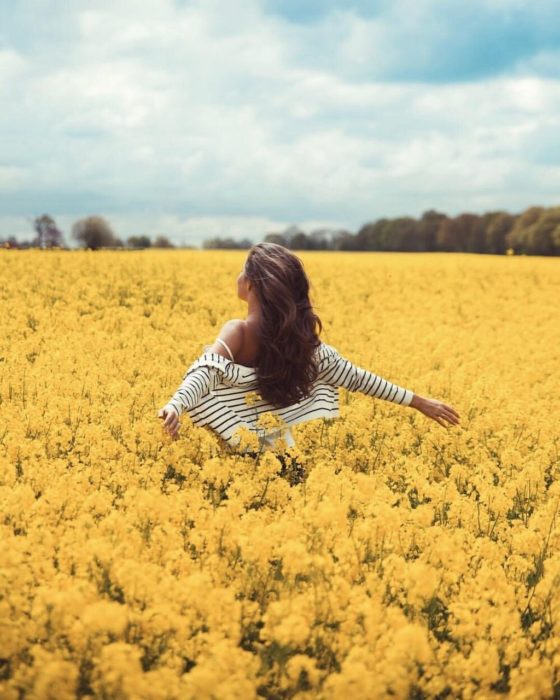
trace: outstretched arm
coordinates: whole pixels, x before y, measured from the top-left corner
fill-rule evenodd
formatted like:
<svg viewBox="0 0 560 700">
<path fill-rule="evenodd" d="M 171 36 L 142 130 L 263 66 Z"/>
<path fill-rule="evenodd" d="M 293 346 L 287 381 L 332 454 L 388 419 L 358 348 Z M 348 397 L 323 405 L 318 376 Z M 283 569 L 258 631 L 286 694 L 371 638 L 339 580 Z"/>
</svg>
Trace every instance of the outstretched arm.
<svg viewBox="0 0 560 700">
<path fill-rule="evenodd" d="M 335 349 L 331 347 L 331 358 L 326 370 L 321 378 L 328 383 L 334 386 L 343 387 L 353 392 L 358 392 L 405 406 L 410 405 L 414 396 L 413 392 L 394 384 L 374 373 L 355 365 L 338 353 Z"/>
<path fill-rule="evenodd" d="M 359 391 L 365 394 L 414 408 L 444 427 L 448 427 L 445 422 L 446 421 L 453 425 L 459 424 L 460 416 L 454 408 L 438 400 L 420 396 L 407 389 L 392 383 L 375 374 L 353 364 L 338 353 L 335 348 L 329 346 L 330 361 L 321 378 L 334 386 L 341 386 L 351 391 Z"/>
</svg>

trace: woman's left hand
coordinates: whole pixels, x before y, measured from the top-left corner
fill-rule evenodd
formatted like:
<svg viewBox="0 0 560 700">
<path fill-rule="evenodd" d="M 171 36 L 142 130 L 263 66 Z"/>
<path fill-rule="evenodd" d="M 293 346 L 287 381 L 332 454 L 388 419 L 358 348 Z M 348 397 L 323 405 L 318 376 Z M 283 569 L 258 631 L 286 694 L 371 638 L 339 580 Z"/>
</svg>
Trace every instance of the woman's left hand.
<svg viewBox="0 0 560 700">
<path fill-rule="evenodd" d="M 180 425 L 179 416 L 174 408 L 169 405 L 167 405 L 158 411 L 158 417 L 164 420 L 163 427 L 173 438 L 177 435 Z"/>
<path fill-rule="evenodd" d="M 416 409 L 428 417 L 434 420 L 444 427 L 449 427 L 444 421 L 448 421 L 451 425 L 459 425 L 460 421 L 460 417 L 457 411 L 451 406 L 439 400 L 435 399 L 422 397 L 415 394 L 410 404 L 410 406 Z"/>
</svg>

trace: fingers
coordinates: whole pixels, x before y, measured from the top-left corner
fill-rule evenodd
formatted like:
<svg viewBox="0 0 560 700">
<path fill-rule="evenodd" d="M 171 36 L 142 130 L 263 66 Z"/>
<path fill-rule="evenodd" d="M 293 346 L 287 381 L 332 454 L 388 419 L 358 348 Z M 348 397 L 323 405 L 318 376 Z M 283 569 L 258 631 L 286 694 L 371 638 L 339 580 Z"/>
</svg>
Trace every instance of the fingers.
<svg viewBox="0 0 560 700">
<path fill-rule="evenodd" d="M 460 421 L 460 417 L 457 411 L 453 407 L 442 402 L 437 402 L 436 406 L 434 406 L 434 413 L 432 416 L 436 421 L 445 427 L 449 427 L 442 421 L 447 421 L 453 425 L 458 425 Z"/>
<path fill-rule="evenodd" d="M 171 426 L 178 422 L 178 417 L 177 413 L 173 410 L 169 410 L 168 409 L 166 418 L 164 424 L 166 426 Z"/>
<path fill-rule="evenodd" d="M 458 420 L 460 419 L 460 415 L 458 413 L 453 407 L 446 404 L 443 404 L 443 408 L 447 411 L 454 417 Z"/>
<path fill-rule="evenodd" d="M 440 421 L 443 419 L 454 425 L 458 425 L 460 421 L 460 416 L 455 408 L 441 401 L 434 399 L 428 399 L 422 411 L 428 416 L 443 425 L 446 425 Z"/>
<path fill-rule="evenodd" d="M 177 430 L 176 429 L 179 423 L 178 418 L 175 416 L 170 416 L 172 417 L 168 420 L 167 418 L 164 424 L 164 427 L 171 431 Z"/>
<path fill-rule="evenodd" d="M 166 428 L 167 432 L 173 437 L 178 433 L 179 428 L 179 424 L 178 423 L 170 426 Z"/>
<path fill-rule="evenodd" d="M 162 426 L 172 437 L 175 437 L 178 432 L 180 426 L 179 417 L 175 411 L 163 408 L 159 410 L 158 417 L 164 419 Z"/>
<path fill-rule="evenodd" d="M 443 411 L 438 415 L 431 416 L 433 419 L 441 425 L 446 428 L 450 426 L 444 421 L 448 421 L 452 425 L 458 425 L 460 420 L 454 416 L 456 415 L 447 411 Z"/>
<path fill-rule="evenodd" d="M 448 423 L 452 425 L 459 425 L 459 415 L 452 407 L 440 402 L 434 401 L 429 406 L 427 411 L 424 411 L 426 415 L 434 420 L 443 427 L 447 428 L 449 427 Z"/>
<path fill-rule="evenodd" d="M 459 424 L 459 418 L 457 414 L 448 410 L 444 410 L 443 415 L 450 423 L 455 425 Z"/>
</svg>

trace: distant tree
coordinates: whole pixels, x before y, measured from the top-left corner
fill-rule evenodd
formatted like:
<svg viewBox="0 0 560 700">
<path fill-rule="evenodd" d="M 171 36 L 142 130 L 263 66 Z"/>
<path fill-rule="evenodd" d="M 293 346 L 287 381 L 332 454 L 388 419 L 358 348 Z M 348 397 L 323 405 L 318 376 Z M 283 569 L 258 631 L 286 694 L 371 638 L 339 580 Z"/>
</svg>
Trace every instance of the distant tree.
<svg viewBox="0 0 560 700">
<path fill-rule="evenodd" d="M 487 212 L 483 217 L 485 224 L 485 249 L 487 253 L 494 254 L 504 254 L 507 248 L 506 241 L 507 234 L 511 231 L 515 222 L 515 216 L 503 211 Z"/>
<path fill-rule="evenodd" d="M 308 237 L 308 241 L 310 249 L 317 250 L 326 250 L 331 247 L 331 243 L 332 231 L 326 228 L 319 228 L 321 229 L 316 229 L 310 232 Z"/>
<path fill-rule="evenodd" d="M 157 248 L 175 248 L 175 246 L 166 236 L 160 235 L 154 240 L 152 247 Z"/>
<path fill-rule="evenodd" d="M 55 247 L 63 247 L 63 234 L 57 227 L 53 218 L 46 214 L 41 215 L 33 220 L 33 226 L 38 236 L 32 241 L 32 245 L 40 247 L 42 249 Z"/>
<path fill-rule="evenodd" d="M 483 253 L 486 251 L 485 226 L 485 218 L 477 214 L 469 214 L 471 213 L 462 215 L 465 219 L 466 230 L 466 252 Z"/>
<path fill-rule="evenodd" d="M 298 246 L 302 245 L 304 242 L 306 234 L 299 226 L 295 225 L 291 225 L 285 229 L 282 234 L 283 237 L 286 242 L 286 247 L 293 248 L 293 241 Z"/>
<path fill-rule="evenodd" d="M 437 231 L 436 245 L 438 250 L 447 252 L 452 251 L 457 248 L 458 244 L 456 232 L 455 233 L 456 223 L 454 218 L 448 218 L 442 221 Z"/>
<path fill-rule="evenodd" d="M 0 247 L 5 248 L 17 248 L 21 246 L 19 245 L 17 240 L 15 236 L 11 236 L 6 239 L 0 239 Z"/>
<path fill-rule="evenodd" d="M 205 239 L 203 242 L 202 247 L 205 249 L 249 249 L 253 244 L 251 240 L 247 238 L 238 241 L 231 238 L 223 238 L 215 237 L 217 238 Z"/>
<path fill-rule="evenodd" d="M 342 229 L 338 230 L 334 233 L 332 244 L 334 250 L 345 251 L 353 251 L 357 250 L 356 245 L 357 245 L 356 238 L 352 233 L 346 230 Z"/>
<path fill-rule="evenodd" d="M 295 250 L 306 250 L 310 248 L 310 242 L 308 237 L 305 232 L 301 230 L 291 236 L 289 244 L 290 249 Z"/>
<path fill-rule="evenodd" d="M 284 247 L 288 247 L 288 243 L 283 234 L 279 233 L 267 233 L 264 238 L 264 242 L 269 242 L 284 246 Z"/>
<path fill-rule="evenodd" d="M 94 250 L 105 247 L 114 247 L 117 239 L 112 229 L 107 221 L 102 216 L 89 216 L 74 223 L 72 227 L 72 237 L 84 244 L 84 247 L 89 248 Z"/>
<path fill-rule="evenodd" d="M 462 213 L 454 218 L 449 218 L 442 221 L 437 233 L 437 244 L 439 249 L 445 251 L 468 252 L 473 252 L 477 251 L 482 252 L 481 247 L 481 235 L 480 217 L 474 214 L 466 213 Z"/>
<path fill-rule="evenodd" d="M 555 251 L 557 255 L 560 255 L 560 224 L 559 220 L 560 216 L 560 207 L 556 207 L 551 211 L 555 212 L 551 215 L 555 218 L 557 222 L 553 229 L 551 233 L 552 240 L 555 247 Z"/>
<path fill-rule="evenodd" d="M 373 237 L 372 233 L 373 223 L 367 223 L 362 225 L 355 235 L 355 241 L 357 250 L 360 250 L 364 251 L 369 250 L 373 250 Z"/>
<path fill-rule="evenodd" d="M 528 232 L 531 226 L 536 223 L 540 216 L 545 211 L 544 207 L 538 206 L 531 206 L 517 216 L 514 225 L 506 236 L 506 246 L 513 249 L 515 253 L 528 253 L 530 248 L 529 241 L 529 236 Z"/>
<path fill-rule="evenodd" d="M 137 236 L 131 236 L 127 238 L 127 246 L 134 248 L 147 248 L 151 247 L 151 240 L 148 236 L 144 235 Z"/>
<path fill-rule="evenodd" d="M 421 239 L 423 247 L 422 249 L 426 251 L 436 251 L 437 249 L 438 231 L 443 221 L 447 220 L 448 218 L 446 214 L 438 212 L 435 210 L 431 209 L 424 212 L 421 217 L 418 225 L 419 233 L 419 238 Z"/>
<path fill-rule="evenodd" d="M 393 251 L 409 251 L 418 250 L 419 240 L 417 224 L 416 220 L 411 217 L 398 217 L 387 222 L 383 229 L 385 241 L 385 249 Z"/>
<path fill-rule="evenodd" d="M 223 246 L 223 240 L 217 237 L 213 238 L 205 239 L 202 244 L 203 249 L 221 249 Z"/>
<path fill-rule="evenodd" d="M 527 248 L 527 252 L 531 254 L 548 256 L 560 253 L 560 207 L 554 207 L 543 210 L 535 222 L 527 227 L 526 232 Z"/>
<path fill-rule="evenodd" d="M 386 233 L 390 220 L 386 218 L 381 218 L 373 222 L 367 223 L 360 229 L 356 235 L 356 250 L 387 250 L 387 237 Z"/>
</svg>

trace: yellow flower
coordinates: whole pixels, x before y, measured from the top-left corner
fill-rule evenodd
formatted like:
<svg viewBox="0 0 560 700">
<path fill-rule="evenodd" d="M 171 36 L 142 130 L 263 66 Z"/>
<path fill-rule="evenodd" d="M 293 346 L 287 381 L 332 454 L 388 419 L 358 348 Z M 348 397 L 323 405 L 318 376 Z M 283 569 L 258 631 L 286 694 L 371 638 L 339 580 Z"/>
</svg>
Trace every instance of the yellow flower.
<svg viewBox="0 0 560 700">
<path fill-rule="evenodd" d="M 259 393 L 255 391 L 250 391 L 252 392 L 248 392 L 245 396 L 245 402 L 249 405 L 253 405 L 262 401 L 262 399 Z"/>
<path fill-rule="evenodd" d="M 40 663 L 37 667 L 38 669 L 33 690 L 35 697 L 45 700 L 73 700 L 76 696 L 79 673 L 79 669 L 75 663 L 61 658 L 56 658 L 54 654 L 52 660 Z"/>
<path fill-rule="evenodd" d="M 258 418 L 256 422 L 257 427 L 266 431 L 274 431 L 282 428 L 286 426 L 285 421 L 278 415 L 270 411 L 262 413 Z"/>
<path fill-rule="evenodd" d="M 292 683 L 297 683 L 302 675 L 312 687 L 316 686 L 320 677 L 320 672 L 317 667 L 315 660 L 303 654 L 295 654 L 286 662 L 286 674 Z"/>
<path fill-rule="evenodd" d="M 417 410 L 341 388 L 339 420 L 314 420 L 298 425 L 297 446 L 285 450 L 305 466 L 305 477 L 294 486 L 278 476 L 285 424 L 273 410 L 260 415 L 257 427 L 242 424 L 231 445 L 260 452 L 264 437 L 277 443 L 257 460 L 241 459 L 211 431 L 182 416 L 181 441 L 163 441 L 156 414 L 200 350 L 201 337 L 211 338 L 222 320 L 238 316 L 237 299 L 227 292 L 246 252 L 200 251 L 21 251 L 1 248 L 0 277 L 10 296 L 3 312 L 0 357 L 0 498 L 2 550 L 0 569 L 0 694 L 15 697 L 73 698 L 80 679 L 95 697 L 241 699 L 281 693 L 335 698 L 408 697 L 412 689 L 426 696 L 492 696 L 507 686 L 512 698 L 551 698 L 560 667 L 559 636 L 553 621 L 560 619 L 559 581 L 558 376 L 555 349 L 560 346 L 560 325 L 551 310 L 558 304 L 558 259 L 517 255 L 502 256 L 304 253 L 313 271 L 320 308 L 327 309 L 331 344 L 354 363 L 402 386 L 450 404 L 461 414 L 461 426 L 447 430 Z M 256 419 L 263 398 L 253 390 L 239 408 Z M 375 319 L 371 316 L 372 278 L 375 282 Z"/>
<path fill-rule="evenodd" d="M 89 605 L 85 608 L 81 617 L 81 621 L 88 632 L 106 632 L 118 635 L 123 633 L 128 621 L 128 608 L 117 602 L 103 600 L 99 600 Z"/>
<path fill-rule="evenodd" d="M 251 430 L 246 426 L 241 425 L 234 430 L 232 441 L 237 451 L 241 452 L 248 451 L 259 451 L 259 447 L 260 445 L 258 436 L 255 431 Z"/>
</svg>

